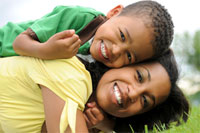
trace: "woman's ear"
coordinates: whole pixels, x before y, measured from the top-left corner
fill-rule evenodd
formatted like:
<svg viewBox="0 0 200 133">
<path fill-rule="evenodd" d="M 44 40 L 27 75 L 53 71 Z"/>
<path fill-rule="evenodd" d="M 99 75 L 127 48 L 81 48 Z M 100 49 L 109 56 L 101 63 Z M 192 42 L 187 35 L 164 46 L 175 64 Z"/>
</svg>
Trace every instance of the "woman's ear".
<svg viewBox="0 0 200 133">
<path fill-rule="evenodd" d="M 107 17 L 108 19 L 112 17 L 120 14 L 124 7 L 121 5 L 119 5 L 117 6 L 112 9 L 107 13 Z"/>
</svg>

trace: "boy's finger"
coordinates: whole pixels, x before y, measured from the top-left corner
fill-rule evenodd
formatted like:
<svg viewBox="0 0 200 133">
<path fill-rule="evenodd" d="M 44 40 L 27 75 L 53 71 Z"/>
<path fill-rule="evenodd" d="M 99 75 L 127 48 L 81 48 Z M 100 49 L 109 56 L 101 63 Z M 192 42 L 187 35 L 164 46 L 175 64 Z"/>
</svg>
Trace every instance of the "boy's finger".
<svg viewBox="0 0 200 133">
<path fill-rule="evenodd" d="M 84 118 L 86 122 L 88 128 L 91 128 L 92 126 L 92 124 L 89 120 L 86 114 L 84 114 Z"/>
<path fill-rule="evenodd" d="M 86 114 L 88 119 L 92 124 L 93 126 L 97 124 L 97 120 L 91 111 L 91 109 L 89 109 L 84 113 Z"/>
<path fill-rule="evenodd" d="M 74 50 L 76 49 L 79 49 L 80 48 L 81 40 L 79 39 L 69 47 Z"/>
<path fill-rule="evenodd" d="M 91 114 L 92 113 L 94 117 L 100 121 L 102 121 L 104 119 L 104 115 L 99 109 L 95 107 L 96 108 L 92 108 L 91 110 Z"/>
<path fill-rule="evenodd" d="M 92 101 L 94 102 L 91 102 L 87 103 L 87 106 L 90 107 L 95 107 L 96 106 L 96 102 Z"/>
<path fill-rule="evenodd" d="M 75 34 L 75 30 L 73 29 L 69 29 L 71 30 L 66 30 L 68 34 Z"/>
<path fill-rule="evenodd" d="M 55 38 L 60 39 L 69 38 L 67 37 L 72 37 L 75 33 L 75 31 L 73 30 L 67 30 L 60 32 L 56 34 L 55 33 Z"/>
<path fill-rule="evenodd" d="M 74 33 L 71 37 L 65 38 L 64 38 L 61 40 L 59 41 L 65 41 L 63 43 L 67 45 L 71 46 L 78 41 L 79 43 L 80 41 L 79 36 L 75 34 Z"/>
<path fill-rule="evenodd" d="M 79 47 L 78 45 L 77 47 L 72 50 L 74 51 L 72 51 L 75 56 L 78 52 L 79 48 Z"/>
</svg>

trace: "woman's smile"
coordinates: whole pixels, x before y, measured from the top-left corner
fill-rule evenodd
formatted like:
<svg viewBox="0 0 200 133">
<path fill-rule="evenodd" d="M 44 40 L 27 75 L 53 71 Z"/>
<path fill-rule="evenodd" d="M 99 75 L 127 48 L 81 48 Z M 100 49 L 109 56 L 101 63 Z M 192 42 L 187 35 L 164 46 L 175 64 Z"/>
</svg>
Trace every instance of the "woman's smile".
<svg viewBox="0 0 200 133">
<path fill-rule="evenodd" d="M 114 69 L 108 71 L 103 75 L 101 80 L 100 80 L 98 85 L 96 94 L 98 103 L 101 108 L 105 111 L 112 115 L 119 117 L 126 117 L 142 113 L 153 107 L 154 107 L 155 103 L 157 105 L 166 99 L 170 91 L 170 84 L 169 77 L 167 73 L 163 67 L 158 63 L 154 63 L 138 65 L 132 65 L 125 67 Z"/>
<path fill-rule="evenodd" d="M 114 92 L 118 105 L 120 105 L 120 107 L 123 107 L 122 99 L 122 95 L 120 90 L 118 86 L 117 87 L 117 83 L 115 83 L 113 89 L 114 87 Z"/>
</svg>

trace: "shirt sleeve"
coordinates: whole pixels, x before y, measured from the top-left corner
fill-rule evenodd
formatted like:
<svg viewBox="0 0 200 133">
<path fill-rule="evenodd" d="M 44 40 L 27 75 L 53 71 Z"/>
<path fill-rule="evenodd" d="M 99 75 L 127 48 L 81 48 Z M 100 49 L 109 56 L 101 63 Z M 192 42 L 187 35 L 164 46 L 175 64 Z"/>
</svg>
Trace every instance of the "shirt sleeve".
<svg viewBox="0 0 200 133">
<path fill-rule="evenodd" d="M 60 131 L 64 132 L 68 126 L 69 125 L 70 126 L 72 131 L 75 132 L 76 117 L 76 113 L 77 109 L 83 111 L 86 103 L 89 97 L 92 92 L 92 87 L 90 74 L 89 73 L 82 64 L 80 64 L 78 60 L 73 58 L 72 59 L 50 60 L 45 60 L 47 61 L 38 60 L 41 62 L 37 63 L 37 68 L 36 70 L 32 70 L 29 74 L 31 78 L 36 84 L 40 84 L 47 87 L 48 88 L 52 91 L 58 96 L 65 101 L 65 104 L 61 115 L 60 122 Z"/>
<path fill-rule="evenodd" d="M 64 133 L 67 128 L 67 124 L 65 123 L 69 123 L 68 124 L 71 128 L 72 132 L 75 133 L 76 116 L 77 109 L 78 107 L 77 108 L 77 103 L 76 103 L 70 99 L 68 99 L 67 102 L 64 107 L 63 110 L 60 121 L 60 132 L 63 133 Z M 67 118 L 69 119 L 66 119 Z"/>
<path fill-rule="evenodd" d="M 40 42 L 44 42 L 48 40 L 50 37 L 56 33 L 69 29 L 73 29 L 78 33 L 80 32 L 82 28 L 83 28 L 92 20 L 98 15 L 96 14 L 103 14 L 89 8 L 85 8 L 78 6 L 57 6 L 52 12 L 39 19 L 30 27 L 36 34 Z"/>
</svg>

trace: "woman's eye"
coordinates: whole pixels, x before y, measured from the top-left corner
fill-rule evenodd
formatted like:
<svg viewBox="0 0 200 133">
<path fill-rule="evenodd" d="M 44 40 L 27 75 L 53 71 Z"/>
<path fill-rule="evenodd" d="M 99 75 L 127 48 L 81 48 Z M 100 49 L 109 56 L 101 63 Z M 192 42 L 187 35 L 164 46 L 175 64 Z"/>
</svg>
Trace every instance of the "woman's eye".
<svg viewBox="0 0 200 133">
<path fill-rule="evenodd" d="M 122 31 L 120 31 L 120 35 L 123 42 L 125 41 L 125 37 Z"/>
<path fill-rule="evenodd" d="M 148 103 L 147 99 L 145 95 L 142 96 L 143 102 L 143 108 L 147 108 L 148 107 Z"/>
<path fill-rule="evenodd" d="M 143 78 L 141 73 L 137 70 L 136 69 L 138 81 L 141 83 L 143 82 Z"/>
<path fill-rule="evenodd" d="M 127 51 L 127 55 L 129 63 L 130 65 L 132 62 L 132 58 L 130 53 L 128 52 Z"/>
</svg>

